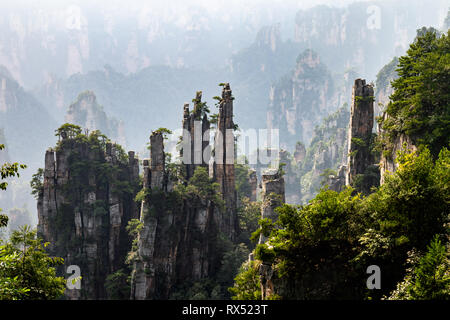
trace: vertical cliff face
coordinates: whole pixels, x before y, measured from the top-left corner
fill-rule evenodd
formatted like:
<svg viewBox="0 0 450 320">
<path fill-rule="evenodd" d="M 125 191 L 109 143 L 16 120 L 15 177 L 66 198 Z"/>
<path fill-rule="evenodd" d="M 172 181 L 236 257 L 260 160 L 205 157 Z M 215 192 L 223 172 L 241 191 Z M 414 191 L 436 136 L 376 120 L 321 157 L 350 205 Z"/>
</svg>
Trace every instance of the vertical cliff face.
<svg viewBox="0 0 450 320">
<path fill-rule="evenodd" d="M 384 183 L 386 175 L 394 173 L 398 168 L 398 164 L 396 163 L 397 153 L 398 151 L 407 150 L 416 151 L 417 147 L 413 141 L 411 137 L 403 133 L 399 133 L 401 134 L 396 135 L 388 148 L 381 153 L 379 166 L 380 170 L 380 184 Z M 385 133 L 379 126 L 378 130 L 378 134 L 382 137 Z M 382 117 L 385 121 L 388 116 L 386 113 L 382 113 Z"/>
<path fill-rule="evenodd" d="M 165 158 L 163 140 L 163 136 L 161 132 L 153 132 L 150 138 L 150 161 L 146 160 L 143 161 L 144 168 L 143 187 L 146 193 L 146 197 L 142 201 L 141 207 L 140 220 L 143 224 L 138 239 L 138 257 L 134 265 L 133 272 L 133 279 L 131 295 L 132 299 L 142 299 L 151 298 L 168 297 L 170 288 L 169 284 L 173 283 L 173 274 L 175 270 L 174 255 L 178 245 L 179 237 L 166 237 L 163 242 L 161 237 L 167 236 L 168 229 L 173 226 L 173 223 L 179 222 L 179 218 L 175 220 L 175 213 L 168 213 L 163 203 L 166 199 L 167 183 L 165 167 Z M 160 201 L 153 201 L 157 198 Z"/>
<path fill-rule="evenodd" d="M 125 137 L 123 132 L 119 132 L 119 129 L 123 128 L 123 124 L 115 119 L 107 117 L 106 113 L 104 111 L 102 106 L 98 103 L 96 95 L 93 91 L 84 91 L 78 95 L 76 101 L 71 104 L 68 109 L 65 118 L 65 122 L 78 125 L 91 131 L 95 130 L 99 130 L 106 135 L 120 144 L 125 145 Z"/>
<path fill-rule="evenodd" d="M 150 138 L 150 162 L 144 160 L 144 189 L 145 197 L 142 203 L 141 218 L 142 227 L 138 237 L 138 247 L 133 269 L 131 299 L 167 299 L 173 297 L 186 297 L 185 286 L 204 279 L 214 279 L 217 275 L 224 250 L 221 246 L 222 236 L 229 241 L 234 239 L 238 231 L 234 164 L 233 105 L 230 87 L 227 83 L 224 87 L 217 122 L 217 128 L 225 137 L 228 128 L 228 140 L 223 140 L 218 132 L 214 141 L 215 163 L 209 166 L 205 157 L 201 157 L 205 148 L 209 148 L 209 134 L 204 135 L 209 129 L 209 122 L 205 110 L 206 105 L 201 102 L 201 92 L 198 92 L 194 100 L 194 108 L 191 113 L 188 105 L 184 105 L 183 129 L 184 127 L 182 158 L 189 163 L 169 164 L 165 162 L 163 137 L 160 131 L 153 132 Z M 232 143 L 230 150 L 227 141 Z M 202 136 L 208 140 L 202 142 Z"/>
<path fill-rule="evenodd" d="M 232 92 L 228 83 L 226 83 L 223 88 L 221 100 L 219 106 L 219 110 L 216 134 L 214 144 L 214 153 L 213 176 L 214 180 L 219 184 L 219 189 L 224 198 L 225 204 L 225 210 L 215 213 L 216 221 L 221 231 L 231 240 L 235 239 L 236 233 L 238 229 L 238 223 L 236 211 L 237 201 L 237 196 L 235 188 L 235 174 L 234 161 L 235 157 L 234 142 L 233 102 Z"/>
<path fill-rule="evenodd" d="M 284 177 L 276 170 L 270 169 L 262 174 L 262 197 L 261 218 L 263 219 L 268 218 L 275 222 L 278 218 L 275 208 L 281 205 L 285 202 L 285 190 Z M 276 291 L 274 287 L 279 284 L 273 282 L 272 279 L 274 272 L 272 268 L 271 263 L 262 261 L 259 270 L 261 282 L 262 299 L 264 299 Z M 259 244 L 264 243 L 267 239 L 264 235 L 260 234 Z"/>
<path fill-rule="evenodd" d="M 374 90 L 372 85 L 367 85 L 364 79 L 356 79 L 353 89 L 351 109 L 348 137 L 348 167 L 346 179 L 346 184 L 355 186 L 362 191 L 369 192 L 371 184 L 371 181 L 365 181 L 364 177 L 368 177 L 370 167 L 375 161 L 372 152 L 373 135 L 372 133 L 374 118 L 374 109 L 373 105 L 374 99 Z"/>
<path fill-rule="evenodd" d="M 249 196 L 250 201 L 257 201 L 257 190 L 258 192 L 257 175 L 256 170 L 251 169 L 249 173 L 248 180 L 250 187 L 251 192 Z"/>
<path fill-rule="evenodd" d="M 310 143 L 314 127 L 323 119 L 323 115 L 327 114 L 336 109 L 339 104 L 338 98 L 334 83 L 330 73 L 315 52 L 308 49 L 298 56 L 295 69 L 284 77 L 273 86 L 270 91 L 268 112 L 267 115 L 267 128 L 280 129 L 281 147 L 288 149 L 293 149 L 296 142 L 300 141 L 307 145 Z"/>
<path fill-rule="evenodd" d="M 347 163 L 348 141 L 348 129 L 350 113 L 345 104 L 335 112 L 326 117 L 320 124 L 314 128 L 314 132 L 312 138 L 311 143 L 306 149 L 305 154 L 301 162 L 297 162 L 298 174 L 300 178 L 302 201 L 305 202 L 313 198 L 320 187 L 324 179 L 323 174 L 328 170 L 331 175 L 336 176 L 331 171 L 337 171 L 342 164 Z"/>
<path fill-rule="evenodd" d="M 182 126 L 185 131 L 182 133 L 187 135 L 183 137 L 183 142 L 190 138 L 190 143 L 185 150 L 183 148 L 183 160 L 186 167 L 187 179 L 193 176 L 196 167 L 200 165 L 206 167 L 209 165 L 209 159 L 203 156 L 203 152 L 209 145 L 209 135 L 210 123 L 204 110 L 205 103 L 201 101 L 202 96 L 202 92 L 198 91 L 194 100 L 193 98 L 194 106 L 191 113 L 189 109 L 189 104 L 184 104 L 184 110 Z"/>
<path fill-rule="evenodd" d="M 398 77 L 396 70 L 398 66 L 398 58 L 394 57 L 391 62 L 384 66 L 378 73 L 376 78 L 375 97 L 375 103 L 374 107 L 375 111 L 375 116 L 380 116 L 381 114 L 387 106 L 390 100 L 389 97 L 394 91 L 390 83 Z"/>
<path fill-rule="evenodd" d="M 283 170 L 285 173 L 285 192 L 286 202 L 293 204 L 299 204 L 301 201 L 301 193 L 300 178 L 297 173 L 298 166 L 297 165 L 299 162 L 296 161 L 295 156 L 293 157 L 290 153 L 285 150 L 281 149 L 279 153 L 279 158 L 280 164 L 283 164 Z M 299 156 L 298 151 L 296 156 Z"/>
<path fill-rule="evenodd" d="M 138 217 L 137 209 L 133 201 L 138 181 L 138 162 L 132 151 L 126 157 L 120 146 L 105 142 L 101 137 L 94 135 L 87 137 L 80 134 L 76 137 L 62 131 L 61 139 L 56 148 L 47 150 L 45 157 L 45 166 L 43 180 L 43 189 L 39 191 L 37 207 L 38 213 L 38 234 L 46 241 L 50 242 L 49 255 L 63 257 L 65 261 L 64 269 L 59 271 L 65 276 L 66 268 L 70 265 L 78 265 L 82 274 L 81 289 L 66 290 L 66 297 L 72 299 L 106 299 L 105 282 L 107 276 L 123 267 L 126 254 L 130 248 L 130 240 L 125 228 L 129 220 Z"/>
<path fill-rule="evenodd" d="M 376 100 L 378 106 L 380 103 L 383 107 L 378 110 L 378 115 L 380 116 L 382 121 L 387 121 L 388 115 L 384 112 L 390 101 L 390 96 L 394 91 L 390 83 L 390 82 L 398 77 L 396 70 L 399 60 L 395 57 L 392 61 L 383 67 L 377 75 L 376 88 Z M 404 145 L 408 150 L 416 150 L 417 148 L 410 137 L 402 133 L 403 134 L 396 135 L 389 147 L 382 152 L 380 162 L 380 184 L 383 184 L 385 179 L 386 174 L 395 172 L 399 166 L 396 163 L 397 152 L 403 149 Z M 377 133 L 382 138 L 385 134 L 379 125 L 377 128 Z"/>
</svg>

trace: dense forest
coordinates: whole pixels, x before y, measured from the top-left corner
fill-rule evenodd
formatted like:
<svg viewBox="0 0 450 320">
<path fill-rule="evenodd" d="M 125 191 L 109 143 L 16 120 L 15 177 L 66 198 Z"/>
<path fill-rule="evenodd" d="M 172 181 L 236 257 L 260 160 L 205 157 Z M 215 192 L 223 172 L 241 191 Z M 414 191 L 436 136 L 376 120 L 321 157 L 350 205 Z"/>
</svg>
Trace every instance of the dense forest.
<svg viewBox="0 0 450 320">
<path fill-rule="evenodd" d="M 40 101 L 24 90 L 7 71 L 0 69 L 0 79 L 11 92 L 5 95 L 16 106 L 25 105 L 27 110 L 34 107 L 49 121 L 55 136 L 50 139 L 41 127 L 34 136 L 30 127 L 31 142 L 37 144 L 29 165 L 20 152 L 9 153 L 18 140 L 0 130 L 0 194 L 0 205 L 7 209 L 0 213 L 0 300 L 426 300 L 449 300 L 450 295 L 450 32 L 447 25 L 442 32 L 432 27 L 418 29 L 406 52 L 390 60 L 378 71 L 375 84 L 358 77 L 364 69 L 331 71 L 334 61 L 319 42 L 316 51 L 288 41 L 281 42 L 278 28 L 262 28 L 252 46 L 234 56 L 234 68 L 251 75 L 247 80 L 218 71 L 221 77 L 236 80 L 236 91 L 233 82 L 209 83 L 207 91 L 221 91 L 212 98 L 214 105 L 204 99 L 203 91 L 196 91 L 191 104 L 179 105 L 175 117 L 169 117 L 165 110 L 148 110 L 139 102 L 136 110 L 162 120 L 170 118 L 166 127 L 157 127 L 138 115 L 133 129 L 122 121 L 127 110 L 120 107 L 129 98 L 145 100 L 159 90 L 170 90 L 162 83 L 139 96 L 136 78 L 143 77 L 152 83 L 153 77 L 179 81 L 176 71 L 165 72 L 161 69 L 146 78 L 146 70 L 124 76 L 106 66 L 105 73 L 76 74 L 69 81 L 51 84 L 67 94 L 61 100 L 67 111 L 58 110 L 59 128 L 47 113 L 57 97 L 51 91 Z M 262 128 L 280 128 L 279 148 L 250 150 L 257 154 L 257 163 L 251 162 L 252 154 L 240 155 L 239 140 L 247 135 L 250 103 L 239 112 L 241 95 L 245 102 L 245 89 L 258 86 L 260 92 L 267 91 L 266 109 L 255 111 L 253 120 Z M 14 207 L 12 199 L 26 202 L 16 193 L 30 189 L 38 217 L 33 217 L 27 207 Z M 143 150 L 125 152 L 129 145 L 140 147 L 142 125 L 150 135 Z M 258 74 L 259 60 L 265 61 L 270 74 Z M 177 95 L 193 95 L 186 88 L 168 97 L 175 104 Z M 195 86 L 199 83 L 195 73 L 183 69 Z M 105 81 L 111 89 L 101 88 L 98 96 L 92 89 Z M 24 121 L 6 108 L 9 121 Z M 305 22 L 304 13 L 298 11 L 297 28 Z M 120 95 L 113 103 L 113 116 L 109 116 L 106 105 Z M 251 63 L 244 63 L 258 48 L 262 49 Z M 178 117 L 182 131 L 170 130 Z M 210 79 L 217 70 L 205 72 L 200 78 Z M 94 87 L 84 90 L 85 77 Z M 30 165 L 35 173 L 22 176 Z M 266 116 L 268 125 L 262 125 L 260 118 Z M 70 101 L 68 92 L 78 92 Z M 277 55 L 284 62 L 276 65 Z"/>
</svg>

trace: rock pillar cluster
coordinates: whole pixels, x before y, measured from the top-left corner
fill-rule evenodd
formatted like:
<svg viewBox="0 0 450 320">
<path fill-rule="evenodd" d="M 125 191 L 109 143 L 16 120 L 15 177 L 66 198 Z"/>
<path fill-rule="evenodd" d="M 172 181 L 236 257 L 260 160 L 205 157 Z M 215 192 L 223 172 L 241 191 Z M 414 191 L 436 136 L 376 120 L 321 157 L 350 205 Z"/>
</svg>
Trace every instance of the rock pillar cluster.
<svg viewBox="0 0 450 320">
<path fill-rule="evenodd" d="M 91 148 L 87 143 L 62 135 L 63 139 L 55 150 L 51 149 L 46 151 L 43 183 L 43 187 L 39 192 L 37 207 L 38 215 L 38 235 L 50 243 L 48 250 L 50 255 L 64 258 L 65 265 L 58 271 L 62 276 L 66 276 L 66 268 L 70 265 L 78 266 L 81 274 L 81 290 L 67 289 L 65 294 L 68 299 L 108 299 L 105 287 L 106 277 L 124 266 L 125 257 L 130 248 L 130 242 L 126 229 L 129 220 L 139 216 L 134 201 L 135 191 L 138 181 L 138 160 L 134 156 L 134 152 L 129 152 L 127 161 L 116 145 L 107 142 L 104 149 Z M 125 184 L 128 186 L 126 192 L 122 189 Z"/>
<path fill-rule="evenodd" d="M 196 166 L 209 166 L 209 156 L 204 156 L 204 150 L 208 151 L 209 141 L 209 135 L 210 123 L 206 114 L 203 110 L 204 103 L 201 101 L 202 97 L 202 91 L 198 91 L 194 100 L 193 98 L 194 106 L 192 111 L 189 110 L 189 104 L 184 104 L 184 110 L 182 126 L 184 130 L 183 135 L 183 142 L 191 141 L 185 144 L 182 151 L 183 161 L 186 167 L 187 180 L 188 179 L 193 176 Z"/>
<path fill-rule="evenodd" d="M 238 231 L 234 166 L 233 103 L 229 84 L 224 85 L 217 121 L 217 133 L 214 140 L 215 162 L 209 166 L 209 134 L 210 124 L 205 111 L 206 105 L 201 102 L 201 92 L 197 92 L 193 110 L 189 111 L 189 104 L 184 104 L 183 129 L 182 167 L 186 170 L 182 180 L 172 181 L 164 156 L 164 146 L 162 133 L 155 131 L 150 138 L 150 161 L 144 159 L 144 178 L 143 187 L 146 194 L 142 204 L 141 216 L 142 228 L 139 233 L 137 253 L 133 269 L 131 299 L 166 299 L 182 294 L 184 285 L 206 278 L 210 279 L 216 275 L 220 266 L 221 254 L 217 249 L 221 234 L 230 240 L 234 239 Z M 192 177 L 198 177 L 196 169 L 200 167 L 204 167 L 209 178 L 218 183 L 224 206 L 220 207 L 211 200 L 198 198 L 191 198 L 177 189 L 191 186 Z M 254 180 L 256 199 L 256 172 Z"/>
</svg>

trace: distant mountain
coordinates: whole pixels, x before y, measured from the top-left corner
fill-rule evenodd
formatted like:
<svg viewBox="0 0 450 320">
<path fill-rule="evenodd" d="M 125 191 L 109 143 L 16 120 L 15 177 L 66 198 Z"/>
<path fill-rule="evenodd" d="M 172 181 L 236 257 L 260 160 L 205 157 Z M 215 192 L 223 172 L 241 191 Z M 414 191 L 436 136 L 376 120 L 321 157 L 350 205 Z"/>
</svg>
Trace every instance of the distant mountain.
<svg viewBox="0 0 450 320">
<path fill-rule="evenodd" d="M 373 1 L 355 2 L 341 8 L 322 5 L 307 9 L 298 11 L 295 19 L 296 23 L 295 29 L 294 42 L 304 45 L 315 50 L 322 58 L 324 63 L 329 66 L 333 66 L 333 71 L 342 72 L 347 68 L 351 67 L 368 79 L 375 79 L 375 75 L 382 66 L 394 56 L 402 55 L 416 35 L 416 29 L 426 25 L 436 26 L 441 25 L 442 10 L 447 10 L 449 2 L 441 1 L 398 0 L 396 1 Z"/>
<path fill-rule="evenodd" d="M 54 131 L 57 127 L 57 123 L 47 110 L 32 94 L 23 89 L 11 75 L 4 66 L 0 70 L 0 128 L 3 128 L 5 134 L 8 140 L 8 152 L 9 156 L 12 160 L 27 164 L 30 167 L 38 167 L 42 160 L 42 152 L 50 145 L 54 143 Z"/>
<path fill-rule="evenodd" d="M 241 110 L 236 112 L 239 123 L 248 128 L 265 128 L 266 124 L 266 115 L 271 85 L 293 68 L 295 59 L 300 51 L 301 46 L 290 41 L 283 41 L 280 29 L 280 25 L 270 25 L 260 29 L 254 41 L 251 45 L 232 56 L 231 61 L 231 79 L 234 89 L 234 95 L 239 98 Z"/>
<path fill-rule="evenodd" d="M 267 128 L 280 129 L 280 145 L 287 150 L 293 150 L 297 140 L 308 146 L 313 137 L 314 127 L 319 124 L 327 115 L 336 110 L 351 98 L 351 81 L 355 76 L 354 72 L 350 71 L 343 75 L 333 75 L 329 69 L 321 60 L 318 54 L 312 50 L 307 49 L 297 57 L 295 68 L 283 77 L 270 89 L 270 102 L 267 114 Z"/>
<path fill-rule="evenodd" d="M 93 71 L 83 74 L 73 75 L 67 79 L 52 79 L 34 92 L 51 113 L 56 115 L 59 123 L 65 121 L 66 108 L 76 100 L 80 92 L 89 91 L 95 92 L 96 99 L 101 102 L 104 112 L 110 117 L 117 119 L 123 126 L 128 149 L 138 150 L 146 144 L 150 132 L 160 127 L 165 127 L 173 129 L 181 127 L 182 118 L 179 111 L 183 109 L 184 103 L 192 101 L 192 92 L 203 90 L 204 101 L 209 101 L 211 112 L 215 112 L 212 97 L 216 95 L 218 84 L 227 80 L 224 73 L 184 68 L 174 68 L 166 66 L 149 67 L 131 75 L 125 75 L 115 70 L 109 66 L 105 66 L 103 70 Z"/>
<path fill-rule="evenodd" d="M 287 21 L 283 25 L 284 31 L 293 29 L 296 4 L 293 0 L 281 6 L 271 1 L 260 1 L 237 6 L 226 2 L 206 6 L 190 1 L 142 2 L 132 1 L 125 3 L 119 0 L 112 0 L 107 2 L 87 2 L 83 1 L 61 2 L 47 2 L 2 5 L 2 13 L 0 19 L 0 64 L 7 65 L 13 75 L 20 83 L 28 88 L 36 86 L 50 77 L 65 78 L 78 73 L 86 73 L 107 64 L 124 74 L 134 73 L 150 66 L 160 65 L 194 68 L 219 65 L 223 67 L 228 64 L 228 60 L 231 54 L 247 46 L 261 26 L 278 22 Z"/>
<path fill-rule="evenodd" d="M 81 126 L 81 127 L 90 131 L 99 130 L 110 139 L 122 145 L 125 145 L 125 138 L 123 130 L 123 121 L 120 122 L 113 118 L 109 118 L 104 111 L 102 106 L 97 101 L 95 93 L 91 91 L 84 91 L 78 95 L 76 101 L 69 106 L 65 119 L 65 122 L 75 124 Z"/>
</svg>

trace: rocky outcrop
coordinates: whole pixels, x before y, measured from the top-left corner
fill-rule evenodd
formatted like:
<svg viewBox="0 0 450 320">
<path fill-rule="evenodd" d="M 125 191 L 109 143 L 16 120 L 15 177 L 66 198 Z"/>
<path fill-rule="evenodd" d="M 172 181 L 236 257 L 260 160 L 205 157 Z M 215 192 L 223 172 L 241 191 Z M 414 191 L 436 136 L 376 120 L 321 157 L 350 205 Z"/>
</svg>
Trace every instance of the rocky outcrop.
<svg viewBox="0 0 450 320">
<path fill-rule="evenodd" d="M 285 173 L 285 194 L 286 202 L 292 204 L 299 204 L 301 201 L 301 196 L 300 179 L 296 172 L 297 164 L 296 160 L 291 155 L 288 151 L 281 149 L 279 152 L 279 160 L 280 164 L 283 164 L 283 170 Z M 296 156 L 299 156 L 298 152 Z"/>
<path fill-rule="evenodd" d="M 336 175 L 329 175 L 326 183 L 329 187 L 329 189 L 334 191 L 339 192 L 342 190 L 345 185 L 347 166 L 343 165 L 339 167 L 339 169 Z"/>
<path fill-rule="evenodd" d="M 364 79 L 356 79 L 353 89 L 351 111 L 349 128 L 348 133 L 348 167 L 346 179 L 346 185 L 354 185 L 358 177 L 365 174 L 368 167 L 375 162 L 371 152 L 373 121 L 374 123 L 374 109 L 373 105 L 374 99 L 374 90 L 372 86 L 367 84 Z M 367 186 L 362 187 L 367 190 Z"/>
<path fill-rule="evenodd" d="M 145 198 L 142 203 L 141 218 L 142 226 L 138 238 L 138 247 L 133 269 L 131 299 L 166 299 L 179 296 L 186 297 L 183 287 L 206 278 L 211 279 L 217 276 L 223 253 L 223 249 L 220 244 L 223 236 L 229 241 L 233 241 L 237 235 L 238 231 L 234 166 L 233 101 L 229 84 L 224 84 L 217 122 L 217 129 L 225 136 L 228 128 L 228 139 L 222 139 L 218 132 L 214 141 L 214 162 L 209 166 L 202 155 L 204 150 L 209 147 L 209 138 L 205 142 L 201 139 L 209 129 L 209 122 L 205 110 L 205 106 L 201 101 L 201 92 L 197 92 L 192 113 L 189 109 L 189 105 L 184 105 L 183 127 L 185 131 L 183 138 L 182 158 L 191 163 L 181 163 L 182 178 L 173 173 L 165 161 L 163 137 L 161 131 L 155 131 L 150 138 L 150 161 L 144 161 L 144 179 L 143 183 Z M 209 188 L 217 183 L 220 201 L 215 198 L 216 194 L 204 197 L 205 191 L 200 192 L 202 188 Z M 228 144 L 231 140 L 231 150 Z"/>
<path fill-rule="evenodd" d="M 261 220 L 266 218 L 270 219 L 274 222 L 278 219 L 278 215 L 275 211 L 275 208 L 285 203 L 285 182 L 284 178 L 280 173 L 280 172 L 274 169 L 269 169 L 262 173 L 262 179 L 261 183 L 262 187 L 261 199 L 262 197 L 261 216 Z M 259 241 L 259 243 L 264 243 L 267 239 L 261 234 Z"/>
<path fill-rule="evenodd" d="M 442 11 L 436 3 L 426 5 L 418 0 L 402 0 L 388 5 L 382 1 L 362 2 L 355 2 L 340 8 L 322 5 L 300 10 L 296 14 L 295 22 L 294 41 L 299 44 L 313 48 L 320 54 L 326 64 L 335 66 L 335 71 L 338 72 L 350 67 L 355 68 L 359 74 L 364 74 L 371 78 L 375 76 L 381 66 L 393 56 L 403 54 L 409 46 L 409 42 L 414 38 L 417 27 L 413 22 L 412 16 L 423 16 L 422 11 L 432 12 L 428 24 L 422 21 L 422 25 L 434 25 L 440 18 L 435 14 Z"/>
<path fill-rule="evenodd" d="M 249 196 L 250 201 L 257 201 L 258 183 L 257 179 L 257 175 L 256 170 L 252 169 L 251 168 L 248 176 L 248 180 L 250 187 L 250 191 L 251 189 Z"/>
<path fill-rule="evenodd" d="M 299 163 L 303 161 L 306 155 L 306 150 L 305 146 L 301 142 L 297 142 L 295 148 L 294 154 L 293 155 L 296 162 Z"/>
<path fill-rule="evenodd" d="M 380 116 L 381 114 L 387 106 L 390 100 L 390 96 L 394 91 L 390 83 L 398 77 L 396 70 L 399 61 L 397 57 L 394 57 L 391 62 L 386 65 L 378 72 L 375 85 L 375 102 L 374 109 L 375 116 Z"/>
<path fill-rule="evenodd" d="M 92 91 L 84 91 L 78 95 L 76 101 L 71 104 L 68 109 L 65 118 L 65 122 L 78 125 L 90 131 L 99 130 L 111 139 L 122 145 L 126 145 L 125 137 L 121 131 L 123 131 L 123 121 L 120 122 L 112 118 L 108 118 L 101 105 L 97 101 L 96 94 Z"/>
<path fill-rule="evenodd" d="M 278 218 L 275 208 L 281 205 L 285 202 L 285 190 L 284 179 L 280 172 L 273 169 L 268 169 L 262 175 L 262 197 L 261 218 L 263 219 L 267 218 L 275 222 Z M 270 263 L 262 261 L 259 270 L 261 285 L 262 299 L 266 298 L 274 292 L 274 284 L 272 279 L 274 272 Z M 266 242 L 267 238 L 261 233 L 259 241 L 260 244 Z"/>
<path fill-rule="evenodd" d="M 38 235 L 50 243 L 48 250 L 50 255 L 64 258 L 64 268 L 58 271 L 65 277 L 67 266 L 74 265 L 79 266 L 81 273 L 81 289 L 67 289 L 65 295 L 68 299 L 103 299 L 108 298 L 105 288 L 106 277 L 124 266 L 125 257 L 130 248 L 130 240 L 125 228 L 129 220 L 139 216 L 134 202 L 134 198 L 139 177 L 138 159 L 134 158 L 134 152 L 129 151 L 127 158 L 120 146 L 98 140 L 94 142 L 95 137 L 79 140 L 64 133 L 56 148 L 47 150 L 45 157 L 45 165 L 42 190 L 40 190 L 37 204 L 38 216 Z"/>
<path fill-rule="evenodd" d="M 218 227 L 230 240 L 234 240 L 236 236 L 236 230 L 238 230 L 238 222 L 236 210 L 237 204 L 237 195 L 235 185 L 235 176 L 234 161 L 235 157 L 234 142 L 234 132 L 235 126 L 233 120 L 233 99 L 232 92 L 228 83 L 223 86 L 221 101 L 220 99 L 217 125 L 217 129 L 214 142 L 214 163 L 212 167 L 213 171 L 212 174 L 213 178 L 219 185 L 219 189 L 224 198 L 225 204 L 225 211 L 216 211 L 215 216 Z"/>
<path fill-rule="evenodd" d="M 323 176 L 326 170 L 338 171 L 340 166 L 347 163 L 348 141 L 348 127 L 350 114 L 347 105 L 344 106 L 328 116 L 319 125 L 315 127 L 311 143 L 306 149 L 306 153 L 302 161 L 297 163 L 297 168 L 301 189 L 302 202 L 304 203 L 313 198 L 320 188 L 325 177 Z"/>
<path fill-rule="evenodd" d="M 266 120 L 268 129 L 279 129 L 280 141 L 280 146 L 287 150 L 293 150 L 299 140 L 306 148 L 311 143 L 315 126 L 320 125 L 323 119 L 329 114 L 336 111 L 341 106 L 350 101 L 349 94 L 352 84 L 350 76 L 354 73 L 350 71 L 340 75 L 332 75 L 317 53 L 311 49 L 307 49 L 297 57 L 296 65 L 294 69 L 279 80 L 270 88 L 269 103 Z"/>
<path fill-rule="evenodd" d="M 270 99 L 267 117 L 267 129 L 280 129 L 280 146 L 286 149 L 292 149 L 297 141 L 301 141 L 307 145 L 309 144 L 312 134 L 315 125 L 319 123 L 324 114 L 328 114 L 334 106 L 330 102 L 334 92 L 333 81 L 325 65 L 321 63 L 318 55 L 313 51 L 308 49 L 301 54 L 297 59 L 297 64 L 294 70 L 282 79 L 274 86 L 270 89 Z"/>
<path fill-rule="evenodd" d="M 184 163 L 186 167 L 187 179 L 192 177 L 196 167 L 200 165 L 205 167 L 209 167 L 209 159 L 205 159 L 203 152 L 209 145 L 209 135 L 210 123 L 206 113 L 203 109 L 205 105 L 201 100 L 202 98 L 202 92 L 198 91 L 194 100 L 193 98 L 194 106 L 192 112 L 189 109 L 189 104 L 184 104 L 184 110 L 182 126 L 184 130 L 183 143 L 189 139 L 190 143 L 183 147 L 182 154 Z"/>
<path fill-rule="evenodd" d="M 411 138 L 411 137 L 403 133 L 401 133 L 395 137 L 393 142 L 383 151 L 380 157 L 380 161 L 379 165 L 380 171 L 380 184 L 383 184 L 385 181 L 386 175 L 394 173 L 398 169 L 398 165 L 396 161 L 398 151 L 406 150 L 415 151 L 417 150 L 417 147 Z M 380 127 L 379 130 L 379 135 L 382 137 L 384 133 Z M 387 116 L 384 112 L 382 116 L 385 120 Z"/>
</svg>

